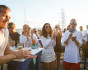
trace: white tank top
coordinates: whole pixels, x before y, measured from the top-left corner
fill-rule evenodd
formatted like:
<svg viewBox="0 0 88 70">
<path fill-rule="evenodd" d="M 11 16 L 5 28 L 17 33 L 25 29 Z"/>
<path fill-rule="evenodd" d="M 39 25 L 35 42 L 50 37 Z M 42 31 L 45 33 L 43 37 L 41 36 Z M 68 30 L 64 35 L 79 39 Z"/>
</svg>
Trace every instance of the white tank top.
<svg viewBox="0 0 88 70">
<path fill-rule="evenodd" d="M 3 56 L 4 54 L 4 52 L 6 48 L 8 41 L 8 36 L 9 34 L 8 29 L 2 29 L 2 33 L 0 33 L 0 56 Z"/>
</svg>

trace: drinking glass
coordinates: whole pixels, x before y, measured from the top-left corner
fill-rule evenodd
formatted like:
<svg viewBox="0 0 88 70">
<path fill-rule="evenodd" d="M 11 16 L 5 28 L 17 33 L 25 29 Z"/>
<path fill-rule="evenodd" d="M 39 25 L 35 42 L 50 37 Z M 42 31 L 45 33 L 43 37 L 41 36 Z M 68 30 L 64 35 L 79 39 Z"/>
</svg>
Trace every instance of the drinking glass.
<svg viewBox="0 0 88 70">
<path fill-rule="evenodd" d="M 11 47 L 15 47 L 15 41 L 13 40 L 11 40 Z"/>
<path fill-rule="evenodd" d="M 22 43 L 18 43 L 17 46 L 18 50 L 22 50 L 23 48 L 23 44 Z"/>
</svg>

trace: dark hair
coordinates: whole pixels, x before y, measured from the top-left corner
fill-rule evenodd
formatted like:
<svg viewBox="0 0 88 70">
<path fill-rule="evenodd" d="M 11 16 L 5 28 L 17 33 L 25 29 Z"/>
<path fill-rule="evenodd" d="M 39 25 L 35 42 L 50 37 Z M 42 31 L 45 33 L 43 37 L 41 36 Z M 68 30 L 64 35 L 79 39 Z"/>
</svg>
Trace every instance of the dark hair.
<svg viewBox="0 0 88 70">
<path fill-rule="evenodd" d="M 3 8 L 8 10 L 11 11 L 10 8 L 5 5 L 0 5 L 0 12 L 2 12 L 1 9 Z"/>
<path fill-rule="evenodd" d="M 14 26 L 15 26 L 15 23 L 11 22 L 8 24 L 8 29 L 9 29 Z"/>
<path fill-rule="evenodd" d="M 50 36 L 51 37 L 53 33 L 53 31 L 50 24 L 49 23 L 45 23 L 42 29 L 42 34 L 46 39 L 47 37 L 47 33 L 45 29 L 45 25 L 48 24 L 50 25 L 50 34 L 49 32 Z"/>
</svg>

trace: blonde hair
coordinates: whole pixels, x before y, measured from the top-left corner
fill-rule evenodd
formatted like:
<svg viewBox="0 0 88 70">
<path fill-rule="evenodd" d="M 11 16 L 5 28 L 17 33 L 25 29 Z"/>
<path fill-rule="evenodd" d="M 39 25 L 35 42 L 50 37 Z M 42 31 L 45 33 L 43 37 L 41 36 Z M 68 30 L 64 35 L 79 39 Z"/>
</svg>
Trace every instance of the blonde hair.
<svg viewBox="0 0 88 70">
<path fill-rule="evenodd" d="M 30 29 L 31 29 L 29 25 L 28 24 L 24 24 L 23 27 L 25 26 L 29 29 L 27 33 L 28 36 L 30 36 Z"/>
<path fill-rule="evenodd" d="M 58 26 L 60 27 L 60 24 L 56 24 L 55 27 Z"/>
</svg>

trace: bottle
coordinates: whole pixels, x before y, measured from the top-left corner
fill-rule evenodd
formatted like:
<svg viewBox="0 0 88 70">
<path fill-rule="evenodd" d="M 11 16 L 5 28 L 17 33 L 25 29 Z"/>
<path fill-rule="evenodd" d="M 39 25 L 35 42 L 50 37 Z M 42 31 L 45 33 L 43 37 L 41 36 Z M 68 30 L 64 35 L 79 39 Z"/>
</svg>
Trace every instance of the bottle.
<svg viewBox="0 0 88 70">
<path fill-rule="evenodd" d="M 39 39 L 39 43 L 42 48 L 43 46 L 41 40 L 42 39 Z"/>
</svg>

